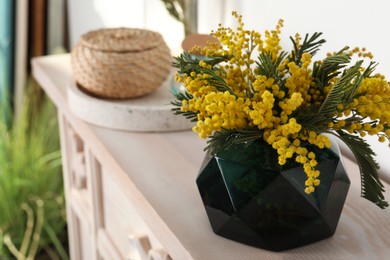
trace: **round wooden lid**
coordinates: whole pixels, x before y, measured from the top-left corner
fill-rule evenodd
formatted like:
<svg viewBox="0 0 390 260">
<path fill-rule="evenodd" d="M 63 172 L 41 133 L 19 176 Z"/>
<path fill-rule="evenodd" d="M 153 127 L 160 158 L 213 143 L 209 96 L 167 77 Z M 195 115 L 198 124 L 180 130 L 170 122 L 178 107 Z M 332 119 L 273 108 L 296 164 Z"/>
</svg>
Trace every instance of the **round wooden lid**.
<svg viewBox="0 0 390 260">
<path fill-rule="evenodd" d="M 213 36 L 208 34 L 192 34 L 190 35 L 189 35 L 183 40 L 182 45 L 183 50 L 187 52 L 192 48 L 195 46 L 207 46 L 207 43 L 210 42 L 210 43 L 215 42 L 219 42 L 219 40 Z M 194 53 L 192 54 L 196 54 L 198 53 Z"/>
<path fill-rule="evenodd" d="M 123 28 L 107 28 L 88 32 L 81 37 L 82 44 L 88 48 L 95 49 L 100 51 L 115 52 L 138 52 L 147 50 L 152 49 L 165 42 L 162 37 L 159 33 L 152 31 L 143 29 Z"/>
</svg>

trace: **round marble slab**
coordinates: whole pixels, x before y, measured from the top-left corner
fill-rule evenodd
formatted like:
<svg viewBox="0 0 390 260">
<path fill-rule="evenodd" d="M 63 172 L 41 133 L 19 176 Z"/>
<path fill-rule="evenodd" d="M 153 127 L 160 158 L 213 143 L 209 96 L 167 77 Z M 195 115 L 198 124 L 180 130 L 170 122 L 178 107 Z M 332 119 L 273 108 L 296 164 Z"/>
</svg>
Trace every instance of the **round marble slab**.
<svg viewBox="0 0 390 260">
<path fill-rule="evenodd" d="M 142 97 L 126 100 L 110 100 L 97 98 L 85 93 L 78 88 L 76 83 L 72 83 L 67 90 L 69 106 L 72 112 L 82 119 L 90 123 L 107 128 L 130 131 L 149 132 L 163 132 L 170 131 L 187 130 L 192 128 L 194 124 L 184 117 L 180 115 L 174 115 L 171 110 L 173 107 L 170 103 L 173 99 L 170 89 L 172 81 L 172 73 L 165 82 L 158 89 L 151 93 Z"/>
</svg>

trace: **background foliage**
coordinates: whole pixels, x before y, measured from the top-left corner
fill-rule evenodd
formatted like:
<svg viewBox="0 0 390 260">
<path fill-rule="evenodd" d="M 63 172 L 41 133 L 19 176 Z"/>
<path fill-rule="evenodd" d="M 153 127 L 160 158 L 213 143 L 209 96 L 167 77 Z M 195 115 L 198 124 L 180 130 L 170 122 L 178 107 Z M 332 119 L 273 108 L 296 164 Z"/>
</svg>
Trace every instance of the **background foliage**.
<svg viewBox="0 0 390 260">
<path fill-rule="evenodd" d="M 61 170 L 61 162 L 56 114 L 54 106 L 41 94 L 35 95 L 31 87 L 26 96 L 20 114 L 12 115 L 9 101 L 3 95 L 0 106 L 0 259 L 67 259 L 66 242 L 66 225 L 65 208 Z"/>
</svg>

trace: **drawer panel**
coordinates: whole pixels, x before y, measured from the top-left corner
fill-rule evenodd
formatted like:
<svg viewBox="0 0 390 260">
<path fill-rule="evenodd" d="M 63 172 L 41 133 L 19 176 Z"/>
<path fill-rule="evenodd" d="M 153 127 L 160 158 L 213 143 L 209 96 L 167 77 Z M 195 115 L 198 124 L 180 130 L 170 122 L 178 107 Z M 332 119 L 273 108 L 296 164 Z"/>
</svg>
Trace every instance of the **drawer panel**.
<svg viewBox="0 0 390 260">
<path fill-rule="evenodd" d="M 102 174 L 103 205 L 104 225 L 105 231 L 115 245 L 122 256 L 127 259 L 147 259 L 154 251 L 162 252 L 162 255 L 166 254 L 161 245 L 155 237 L 129 201 L 120 190 L 111 177 L 109 172 L 108 172 L 103 169 Z"/>
</svg>

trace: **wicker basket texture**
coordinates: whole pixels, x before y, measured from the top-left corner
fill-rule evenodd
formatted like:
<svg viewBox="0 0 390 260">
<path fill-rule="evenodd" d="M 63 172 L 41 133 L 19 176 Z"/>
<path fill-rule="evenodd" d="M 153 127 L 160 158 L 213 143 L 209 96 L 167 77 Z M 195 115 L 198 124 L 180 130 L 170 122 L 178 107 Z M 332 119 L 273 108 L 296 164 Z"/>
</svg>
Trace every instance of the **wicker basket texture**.
<svg viewBox="0 0 390 260">
<path fill-rule="evenodd" d="M 113 28 L 111 29 L 101 29 L 84 34 L 71 53 L 73 74 L 76 81 L 81 88 L 88 93 L 98 97 L 120 99 L 127 99 L 137 97 L 148 94 L 160 86 L 166 79 L 169 74 L 172 60 L 170 50 L 159 33 L 143 29 L 121 28 Z"/>
</svg>

